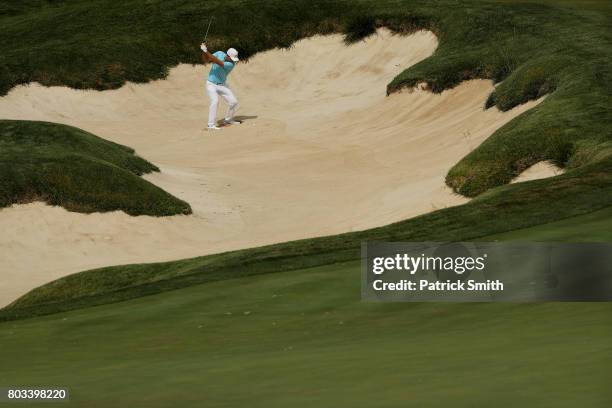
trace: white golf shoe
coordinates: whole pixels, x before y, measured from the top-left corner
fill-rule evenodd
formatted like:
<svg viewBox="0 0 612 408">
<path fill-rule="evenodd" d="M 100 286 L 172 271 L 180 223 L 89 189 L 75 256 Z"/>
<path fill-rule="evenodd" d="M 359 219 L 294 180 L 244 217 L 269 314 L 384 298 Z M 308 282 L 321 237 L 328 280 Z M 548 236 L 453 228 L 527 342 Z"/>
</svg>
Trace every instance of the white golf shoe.
<svg viewBox="0 0 612 408">
<path fill-rule="evenodd" d="M 235 120 L 231 119 L 230 120 L 224 119 L 224 124 L 229 125 L 239 125 L 243 122 Z"/>
<path fill-rule="evenodd" d="M 208 131 L 212 131 L 221 130 L 221 128 L 215 125 L 208 125 L 207 129 Z"/>
</svg>

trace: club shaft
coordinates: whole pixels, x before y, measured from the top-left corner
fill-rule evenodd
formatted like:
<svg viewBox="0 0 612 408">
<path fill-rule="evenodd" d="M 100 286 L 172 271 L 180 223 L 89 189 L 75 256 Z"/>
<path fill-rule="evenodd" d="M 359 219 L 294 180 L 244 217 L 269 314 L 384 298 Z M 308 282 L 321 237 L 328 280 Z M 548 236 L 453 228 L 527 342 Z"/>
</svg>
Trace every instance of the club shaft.
<svg viewBox="0 0 612 408">
<path fill-rule="evenodd" d="M 209 31 L 210 27 L 211 27 L 212 21 L 214 17 L 211 16 L 210 20 L 209 18 L 209 23 L 206 31 L 204 41 L 206 41 Z"/>
</svg>

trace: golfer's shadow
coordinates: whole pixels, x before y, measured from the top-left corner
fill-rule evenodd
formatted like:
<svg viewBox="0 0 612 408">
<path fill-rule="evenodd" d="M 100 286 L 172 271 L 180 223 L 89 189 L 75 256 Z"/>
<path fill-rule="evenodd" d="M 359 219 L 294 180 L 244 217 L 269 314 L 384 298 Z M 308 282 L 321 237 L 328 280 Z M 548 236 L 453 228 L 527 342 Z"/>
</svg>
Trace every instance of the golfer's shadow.
<svg viewBox="0 0 612 408">
<path fill-rule="evenodd" d="M 256 119 L 259 117 L 256 115 L 238 115 L 234 116 L 234 118 L 235 120 L 243 122 L 248 121 L 252 119 Z"/>
<path fill-rule="evenodd" d="M 237 115 L 233 117 L 233 119 L 242 123 L 249 120 L 258 118 L 258 116 L 256 115 Z M 221 127 L 225 127 L 228 126 L 223 119 L 221 119 L 217 121 L 217 126 Z"/>
</svg>

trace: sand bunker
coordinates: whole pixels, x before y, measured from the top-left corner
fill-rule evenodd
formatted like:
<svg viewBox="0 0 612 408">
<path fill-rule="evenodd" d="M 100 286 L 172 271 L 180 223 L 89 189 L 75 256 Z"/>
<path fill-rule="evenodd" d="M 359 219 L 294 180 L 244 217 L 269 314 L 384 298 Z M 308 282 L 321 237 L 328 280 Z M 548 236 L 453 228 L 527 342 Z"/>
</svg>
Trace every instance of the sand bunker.
<svg viewBox="0 0 612 408">
<path fill-rule="evenodd" d="M 552 163 L 544 161 L 541 161 L 531 166 L 525 170 L 518 176 L 513 179 L 510 183 L 515 183 L 551 177 L 558 175 L 563 174 L 564 170 Z"/>
<path fill-rule="evenodd" d="M 0 210 L 0 257 L 0 305 L 6 304 L 34 287 L 65 275 L 90 268 L 127 263 L 164 261 L 303 238 L 339 233 L 379 226 L 467 201 L 444 186 L 444 178 L 449 168 L 501 126 L 535 104 L 529 103 L 504 114 L 494 109 L 483 111 L 483 103 L 494 86 L 488 81 L 471 81 L 438 96 L 421 90 L 385 96 L 385 86 L 397 73 L 432 54 L 438 44 L 434 35 L 423 31 L 407 37 L 394 36 L 383 30 L 365 41 L 346 47 L 339 35 L 315 37 L 298 42 L 289 50 L 275 50 L 257 55 L 250 62 L 238 65 L 231 76 L 231 84 L 240 101 L 239 113 L 246 123 L 215 133 L 204 132 L 208 104 L 204 89 L 206 67 L 183 65 L 173 68 L 167 80 L 138 85 L 129 84 L 118 90 L 101 92 L 72 90 L 61 87 L 44 88 L 36 84 L 16 88 L 0 101 L 0 117 L 66 123 L 136 149 L 137 153 L 159 166 L 163 171 L 145 178 L 192 204 L 194 215 L 163 218 L 128 216 L 120 212 L 84 215 L 37 203 Z"/>
</svg>

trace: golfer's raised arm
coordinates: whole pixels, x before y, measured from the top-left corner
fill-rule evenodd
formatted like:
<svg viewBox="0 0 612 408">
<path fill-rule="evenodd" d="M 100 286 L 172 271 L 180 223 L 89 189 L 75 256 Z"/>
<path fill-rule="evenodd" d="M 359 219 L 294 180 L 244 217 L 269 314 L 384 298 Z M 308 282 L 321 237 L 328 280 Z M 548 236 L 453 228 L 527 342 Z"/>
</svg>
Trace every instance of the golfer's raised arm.
<svg viewBox="0 0 612 408">
<path fill-rule="evenodd" d="M 224 61 L 223 61 L 219 59 L 209 52 L 205 44 L 206 43 L 202 43 L 200 47 L 203 52 L 203 57 L 202 55 L 203 62 L 210 61 L 222 67 L 224 67 Z"/>
</svg>

